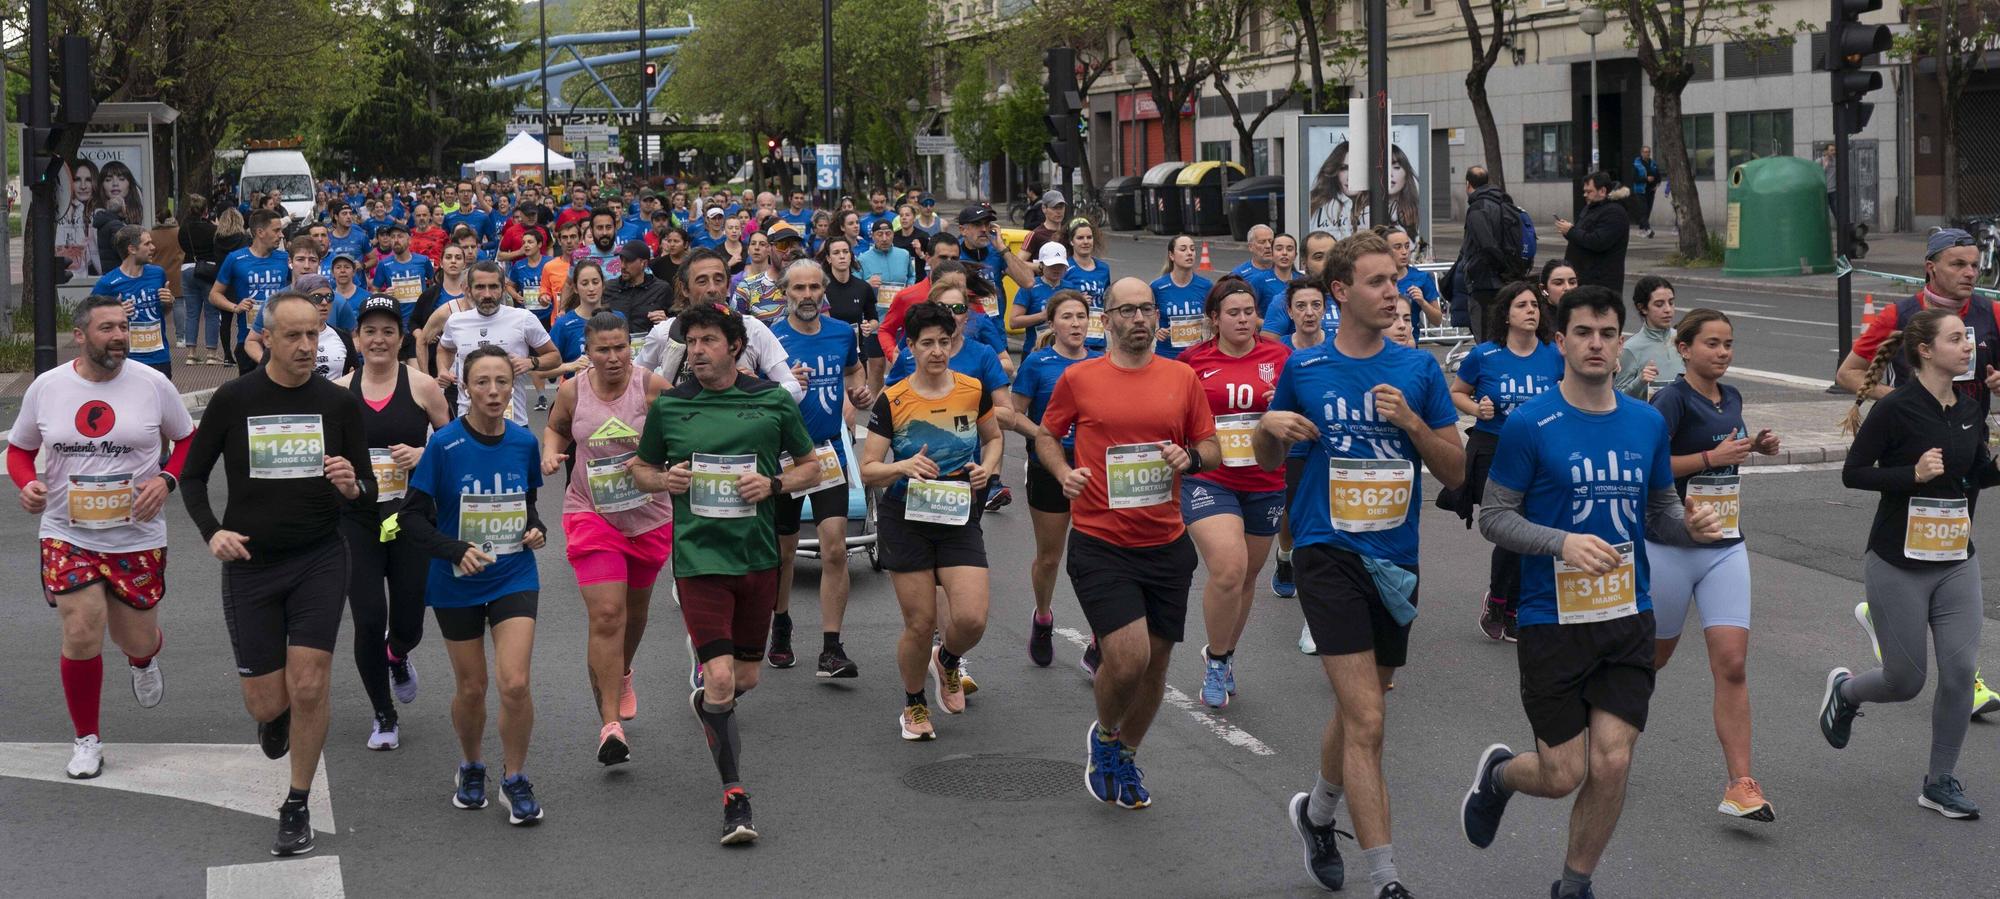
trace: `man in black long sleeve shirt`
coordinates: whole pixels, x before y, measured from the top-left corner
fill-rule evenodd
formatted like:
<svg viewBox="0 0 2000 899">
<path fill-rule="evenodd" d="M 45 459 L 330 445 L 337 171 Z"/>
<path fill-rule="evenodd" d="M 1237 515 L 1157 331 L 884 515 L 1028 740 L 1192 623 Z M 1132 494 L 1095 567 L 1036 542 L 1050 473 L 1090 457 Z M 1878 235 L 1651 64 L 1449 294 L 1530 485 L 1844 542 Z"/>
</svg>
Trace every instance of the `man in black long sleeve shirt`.
<svg viewBox="0 0 2000 899">
<path fill-rule="evenodd" d="M 303 295 L 285 291 L 266 305 L 267 364 L 216 390 L 191 449 L 182 480 L 187 510 L 223 567 L 221 597 L 247 709 L 258 722 L 260 745 L 273 760 L 291 751 L 291 790 L 280 811 L 275 855 L 298 855 L 314 848 L 306 801 L 328 729 L 327 680 L 348 581 L 347 550 L 336 529 L 341 510 L 351 505 L 372 506 L 376 491 L 359 405 L 353 394 L 313 375 L 320 324 L 317 308 Z M 219 459 L 228 478 L 229 502 L 219 522 L 209 502 L 207 478 Z"/>
</svg>

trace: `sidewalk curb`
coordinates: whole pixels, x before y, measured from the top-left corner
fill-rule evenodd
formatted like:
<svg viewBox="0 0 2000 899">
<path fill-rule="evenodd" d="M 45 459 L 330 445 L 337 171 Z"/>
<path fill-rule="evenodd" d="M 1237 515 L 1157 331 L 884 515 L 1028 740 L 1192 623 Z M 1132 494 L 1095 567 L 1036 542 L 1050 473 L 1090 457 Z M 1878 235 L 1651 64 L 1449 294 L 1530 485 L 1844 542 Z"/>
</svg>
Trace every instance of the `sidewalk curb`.
<svg viewBox="0 0 2000 899">
<path fill-rule="evenodd" d="M 217 388 L 207 388 L 179 394 L 183 405 L 192 418 L 199 418 L 201 412 L 208 403 L 210 398 Z M 0 448 L 8 447 L 11 428 L 0 432 Z"/>
<path fill-rule="evenodd" d="M 1743 464 L 1747 467 L 1758 467 L 1814 464 L 1844 461 L 1850 447 L 1846 444 L 1823 444 L 1818 445 L 1784 449 L 1774 456 L 1753 455 Z"/>
</svg>

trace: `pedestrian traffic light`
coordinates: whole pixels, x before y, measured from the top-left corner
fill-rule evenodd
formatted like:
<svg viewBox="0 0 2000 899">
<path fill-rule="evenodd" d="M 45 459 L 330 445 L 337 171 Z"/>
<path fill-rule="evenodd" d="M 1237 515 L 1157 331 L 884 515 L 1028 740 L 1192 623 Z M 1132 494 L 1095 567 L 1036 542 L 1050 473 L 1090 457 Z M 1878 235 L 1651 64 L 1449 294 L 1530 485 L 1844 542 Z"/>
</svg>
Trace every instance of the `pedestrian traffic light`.
<svg viewBox="0 0 2000 899">
<path fill-rule="evenodd" d="M 1855 222 L 1850 229 L 1850 247 L 1847 256 L 1850 260 L 1861 260 L 1868 254 L 1869 247 L 1866 241 L 1869 231 L 1865 223 Z"/>
<path fill-rule="evenodd" d="M 69 134 L 84 132 L 93 117 L 96 103 L 92 95 L 92 78 L 89 39 L 74 35 L 64 35 L 58 40 L 57 80 L 62 92 L 50 127 L 29 127 L 24 141 L 33 157 L 26 173 L 32 180 L 31 184 L 56 183 L 68 163 L 57 152 Z"/>
<path fill-rule="evenodd" d="M 1832 16 L 1828 26 L 1825 56 L 1821 67 L 1830 74 L 1833 105 L 1849 107 L 1845 126 L 1848 133 L 1858 133 L 1864 130 L 1872 114 L 1872 104 L 1862 100 L 1866 95 L 1882 87 L 1883 80 L 1879 72 L 1863 70 L 1862 66 L 1866 57 L 1887 51 L 1893 41 L 1888 26 L 1863 24 L 1859 20 L 1862 15 L 1881 9 L 1883 0 L 1831 0 Z"/>
<path fill-rule="evenodd" d="M 658 64 L 653 62 L 648 62 L 644 64 L 644 87 L 649 90 L 655 88 L 658 82 Z M 1874 1 L 1879 5 L 1879 0 Z"/>
<path fill-rule="evenodd" d="M 1069 47 L 1048 48 L 1045 54 L 1047 77 L 1045 88 L 1048 104 L 1044 122 L 1051 138 L 1046 147 L 1050 159 L 1065 170 L 1081 166 L 1082 150 L 1082 99 L 1077 86 L 1074 51 Z"/>
</svg>

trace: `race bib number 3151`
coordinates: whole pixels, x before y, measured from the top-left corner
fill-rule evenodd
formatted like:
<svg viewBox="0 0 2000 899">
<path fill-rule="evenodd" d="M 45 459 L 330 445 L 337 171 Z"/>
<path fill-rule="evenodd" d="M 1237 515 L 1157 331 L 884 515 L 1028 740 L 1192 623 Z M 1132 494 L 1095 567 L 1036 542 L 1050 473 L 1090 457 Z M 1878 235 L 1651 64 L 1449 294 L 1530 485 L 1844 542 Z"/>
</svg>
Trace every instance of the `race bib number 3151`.
<svg viewBox="0 0 2000 899">
<path fill-rule="evenodd" d="M 1620 563 L 1605 575 L 1593 575 L 1569 565 L 1559 557 L 1553 559 L 1555 574 L 1559 623 L 1564 625 L 1609 621 L 1637 614 L 1636 599 L 1636 573 L 1632 542 L 1614 544 L 1613 549 L 1620 554 Z"/>
</svg>

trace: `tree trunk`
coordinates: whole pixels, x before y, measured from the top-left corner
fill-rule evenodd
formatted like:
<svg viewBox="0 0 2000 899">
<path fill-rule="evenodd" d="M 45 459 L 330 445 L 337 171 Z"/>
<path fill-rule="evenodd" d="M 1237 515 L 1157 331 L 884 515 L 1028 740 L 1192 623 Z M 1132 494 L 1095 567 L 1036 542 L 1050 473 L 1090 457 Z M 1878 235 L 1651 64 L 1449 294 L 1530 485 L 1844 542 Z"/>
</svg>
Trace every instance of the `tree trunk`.
<svg viewBox="0 0 2000 899">
<path fill-rule="evenodd" d="M 1476 123 L 1481 133 L 1484 155 L 1490 183 L 1505 188 L 1504 161 L 1499 135 L 1486 87 L 1487 69 L 1480 66 L 1476 59 L 1473 67 L 1465 76 L 1468 98 L 1472 105 Z"/>
<path fill-rule="evenodd" d="M 1684 81 L 1670 91 L 1654 83 L 1654 139 L 1657 157 L 1663 161 L 1667 180 L 1671 185 L 1674 209 L 1678 232 L 1678 250 L 1683 257 L 1690 259 L 1698 258 L 1707 252 L 1708 234 L 1701 210 L 1698 186 L 1682 133 L 1682 108 L 1680 87 L 1685 85 Z"/>
<path fill-rule="evenodd" d="M 1179 127 L 1182 117 L 1179 104 L 1168 102 L 1161 92 L 1155 90 L 1154 95 L 1162 134 L 1163 160 L 1185 161 L 1181 144 L 1181 136 Z"/>
<path fill-rule="evenodd" d="M 1315 114 L 1323 111 L 1326 95 L 1323 73 L 1323 57 L 1319 34 L 1319 22 L 1314 13 L 1311 0 L 1297 0 L 1301 26 L 1305 34 L 1307 46 L 1310 78 L 1310 93 L 1307 112 Z"/>
</svg>

